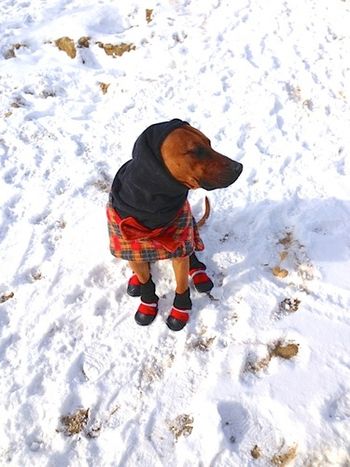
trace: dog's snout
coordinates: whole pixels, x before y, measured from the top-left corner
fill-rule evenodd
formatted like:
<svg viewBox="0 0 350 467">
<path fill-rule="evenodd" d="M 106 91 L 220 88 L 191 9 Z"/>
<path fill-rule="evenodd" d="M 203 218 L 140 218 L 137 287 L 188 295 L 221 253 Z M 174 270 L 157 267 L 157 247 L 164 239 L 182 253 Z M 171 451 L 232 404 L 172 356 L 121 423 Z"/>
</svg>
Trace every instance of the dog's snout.
<svg viewBox="0 0 350 467">
<path fill-rule="evenodd" d="M 218 166 L 219 169 L 200 180 L 200 186 L 207 190 L 212 190 L 220 188 L 225 188 L 229 186 L 235 182 L 241 174 L 243 170 L 243 165 L 240 163 L 224 156 L 223 155 L 224 159 L 222 164 Z"/>
</svg>

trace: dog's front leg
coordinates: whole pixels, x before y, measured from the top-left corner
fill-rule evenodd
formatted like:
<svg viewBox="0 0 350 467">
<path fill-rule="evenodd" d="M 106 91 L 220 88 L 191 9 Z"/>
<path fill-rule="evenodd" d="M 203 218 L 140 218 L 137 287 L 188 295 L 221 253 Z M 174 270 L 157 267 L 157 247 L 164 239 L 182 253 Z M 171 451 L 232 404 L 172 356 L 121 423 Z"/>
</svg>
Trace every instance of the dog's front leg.
<svg viewBox="0 0 350 467">
<path fill-rule="evenodd" d="M 188 280 L 190 264 L 189 257 L 182 257 L 180 258 L 173 258 L 172 263 L 175 275 L 176 283 L 176 290 L 172 308 L 166 322 L 169 328 L 174 331 L 179 331 L 184 327 L 189 319 L 189 313 L 192 307 L 192 303 L 190 297 L 189 280 Z"/>
<path fill-rule="evenodd" d="M 155 292 L 155 286 L 150 273 L 150 267 L 148 262 L 143 262 L 129 261 L 129 266 L 137 277 L 140 287 L 141 302 L 135 315 L 135 319 L 138 324 L 143 326 L 151 324 L 157 315 L 159 298 Z"/>
<path fill-rule="evenodd" d="M 175 276 L 176 284 L 176 294 L 183 294 L 189 287 L 189 258 L 187 255 L 186 257 L 172 258 L 172 264 Z"/>
</svg>

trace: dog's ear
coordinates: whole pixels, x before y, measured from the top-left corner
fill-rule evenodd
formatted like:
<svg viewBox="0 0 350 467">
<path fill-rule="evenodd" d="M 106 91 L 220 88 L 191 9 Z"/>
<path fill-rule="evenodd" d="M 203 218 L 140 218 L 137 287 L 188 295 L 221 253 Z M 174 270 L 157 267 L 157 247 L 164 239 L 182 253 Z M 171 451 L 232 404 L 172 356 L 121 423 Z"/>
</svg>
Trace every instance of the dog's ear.
<svg viewBox="0 0 350 467">
<path fill-rule="evenodd" d="M 211 142 L 209 138 L 203 133 L 198 129 L 195 128 L 190 125 L 189 124 L 186 128 L 192 132 L 194 134 L 195 134 L 200 137 L 203 142 L 204 142 L 209 146 L 211 146 Z"/>
</svg>

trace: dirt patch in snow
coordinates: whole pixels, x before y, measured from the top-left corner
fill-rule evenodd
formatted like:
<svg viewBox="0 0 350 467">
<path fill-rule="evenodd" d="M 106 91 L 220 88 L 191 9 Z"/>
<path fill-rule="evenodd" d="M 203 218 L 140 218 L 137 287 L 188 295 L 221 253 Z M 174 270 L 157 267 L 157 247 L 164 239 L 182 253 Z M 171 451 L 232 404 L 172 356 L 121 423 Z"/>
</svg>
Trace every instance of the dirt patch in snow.
<svg viewBox="0 0 350 467">
<path fill-rule="evenodd" d="M 272 465 L 280 467 L 284 467 L 286 466 L 296 458 L 297 450 L 297 446 L 293 446 L 289 448 L 283 453 L 276 454 L 272 457 L 271 461 Z"/>
<path fill-rule="evenodd" d="M 101 48 L 103 48 L 106 54 L 113 57 L 119 57 L 123 55 L 124 53 L 129 52 L 136 49 L 135 45 L 131 43 L 126 43 L 114 44 L 108 43 L 96 42 L 97 45 Z"/>
<path fill-rule="evenodd" d="M 268 352 L 267 356 L 261 359 L 252 359 L 248 357 L 246 364 L 245 363 L 244 373 L 253 373 L 255 374 L 267 368 L 274 357 L 281 358 L 287 360 L 294 358 L 298 354 L 299 350 L 299 345 L 294 343 L 283 343 L 282 341 L 278 341 L 268 347 Z"/>
<path fill-rule="evenodd" d="M 62 430 L 57 430 L 63 432 L 67 436 L 72 436 L 79 433 L 83 431 L 88 421 L 89 415 L 89 409 L 78 409 L 75 413 L 63 416 L 60 419 L 63 427 Z"/>
<path fill-rule="evenodd" d="M 14 296 L 14 292 L 5 292 L 7 293 L 3 293 L 0 297 L 0 304 L 5 302 L 13 298 Z"/>
<path fill-rule="evenodd" d="M 178 416 L 177 416 L 175 420 L 168 422 L 169 429 L 173 434 L 175 438 L 176 442 L 181 436 L 186 437 L 187 437 L 192 433 L 193 429 L 193 424 L 194 420 L 193 417 L 187 414 L 182 414 Z"/>
<path fill-rule="evenodd" d="M 74 59 L 76 56 L 76 48 L 74 42 L 70 37 L 65 36 L 56 40 L 55 43 L 59 50 L 66 52 L 66 53 L 70 58 Z"/>
</svg>

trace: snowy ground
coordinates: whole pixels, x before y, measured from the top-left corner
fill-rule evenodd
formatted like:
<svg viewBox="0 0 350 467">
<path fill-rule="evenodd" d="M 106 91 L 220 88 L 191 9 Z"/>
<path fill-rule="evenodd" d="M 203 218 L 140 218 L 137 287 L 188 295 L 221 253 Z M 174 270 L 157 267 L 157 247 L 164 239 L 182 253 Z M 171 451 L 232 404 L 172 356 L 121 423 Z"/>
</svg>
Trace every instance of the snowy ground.
<svg viewBox="0 0 350 467">
<path fill-rule="evenodd" d="M 350 185 L 350 55 L 350 3 L 346 1 L 185 0 L 116 2 L 109 0 L 0 0 L 0 188 L 2 204 L 0 224 L 0 394 L 0 465 L 31 466 L 211 467 L 252 466 L 350 466 L 350 430 Z M 194 311 L 192 322 L 180 333 L 171 333 L 164 323 L 172 301 L 174 282 L 169 263 L 158 263 L 153 271 L 161 298 L 161 313 L 151 327 L 141 330 L 132 318 L 139 301 L 125 295 L 128 269 L 109 254 L 104 207 L 110 182 L 121 163 L 129 159 L 134 140 L 147 125 L 173 118 L 185 119 L 209 136 L 215 149 L 244 163 L 244 173 L 235 185 L 209 194 L 214 212 L 201 232 L 207 248 L 202 256 L 215 282 L 212 300 L 192 292 Z M 106 54 L 102 44 L 133 44 L 130 51 L 115 57 Z M 55 41 L 64 36 L 74 39 L 75 58 L 57 48 Z M 190 198 L 196 217 L 202 215 L 204 191 L 196 191 Z M 76 47 L 81 37 L 89 36 L 88 47 Z"/>
</svg>

